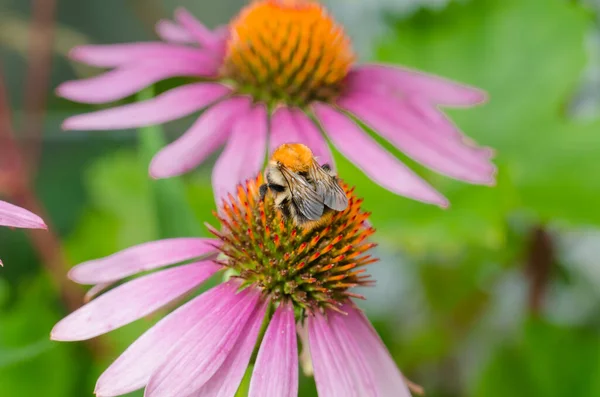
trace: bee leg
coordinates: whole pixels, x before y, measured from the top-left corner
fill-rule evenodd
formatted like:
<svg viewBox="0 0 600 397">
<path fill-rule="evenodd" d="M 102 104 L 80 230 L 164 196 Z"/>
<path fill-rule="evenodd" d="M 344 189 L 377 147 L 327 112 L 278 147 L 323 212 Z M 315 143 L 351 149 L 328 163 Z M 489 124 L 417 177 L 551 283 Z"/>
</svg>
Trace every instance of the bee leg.
<svg viewBox="0 0 600 397">
<path fill-rule="evenodd" d="M 259 188 L 259 193 L 260 201 L 263 201 L 268 190 L 268 185 L 266 184 L 262 184 Z"/>
</svg>

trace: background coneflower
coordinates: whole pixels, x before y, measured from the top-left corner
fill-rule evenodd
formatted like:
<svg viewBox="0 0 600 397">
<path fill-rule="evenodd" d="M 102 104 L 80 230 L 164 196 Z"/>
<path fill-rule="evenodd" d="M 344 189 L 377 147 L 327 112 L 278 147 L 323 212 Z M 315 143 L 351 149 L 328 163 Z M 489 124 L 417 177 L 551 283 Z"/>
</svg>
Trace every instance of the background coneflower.
<svg viewBox="0 0 600 397">
<path fill-rule="evenodd" d="M 29 211 L 14 205 L 0 200 L 0 226 L 5 226 L 17 228 L 40 229 L 46 229 L 47 227 L 43 220 L 38 216 Z M 0 266 L 2 266 L 2 262 L 0 259 Z"/>
<path fill-rule="evenodd" d="M 273 208 L 270 195 L 263 201 L 258 200 L 259 178 L 238 186 L 236 195 L 223 202 L 217 215 L 221 225 L 219 230 L 210 228 L 216 239 L 171 239 L 142 244 L 105 258 L 84 263 L 72 269 L 70 277 L 77 282 L 97 285 L 91 290 L 94 295 L 114 283 L 137 273 L 199 258 L 193 262 L 154 272 L 127 282 L 101 295 L 59 322 L 52 331 L 52 339 L 67 341 L 88 339 L 120 327 L 184 297 L 219 270 L 229 269 L 229 280 L 190 300 L 165 317 L 134 342 L 99 378 L 96 388 L 97 396 L 118 396 L 145 386 L 145 396 L 233 396 L 238 387 L 259 341 L 248 395 L 264 397 L 296 396 L 298 392 L 298 352 L 296 326 L 304 330 L 303 347 L 310 352 L 319 396 L 410 396 L 402 376 L 381 340 L 361 311 L 351 301 L 362 297 L 350 291 L 355 286 L 373 284 L 364 267 L 376 261 L 368 252 L 375 245 L 366 239 L 375 232 L 363 222 L 370 216 L 361 209 L 361 201 L 345 186 L 350 205 L 345 211 L 336 213 L 328 224 L 308 230 L 298 228 Z M 267 329 L 260 333 L 262 323 Z"/>
<path fill-rule="evenodd" d="M 71 130 L 100 130 L 130 128 L 162 123 L 202 110 L 202 115 L 180 138 L 160 151 L 150 164 L 150 174 L 156 178 L 172 177 L 193 169 L 221 145 L 227 145 L 212 172 L 218 198 L 232 191 L 237 183 L 250 177 L 262 168 L 268 144 L 270 152 L 284 142 L 300 142 L 311 147 L 322 163 L 333 163 L 324 133 L 338 150 L 377 183 L 398 194 L 442 206 L 449 205 L 445 198 L 370 137 L 364 128 L 371 129 L 416 161 L 444 175 L 475 184 L 495 184 L 495 167 L 490 161 L 493 152 L 487 148 L 479 148 L 465 138 L 453 123 L 439 110 L 437 106 L 466 107 L 484 102 L 487 96 L 480 90 L 405 68 L 373 64 L 357 65 L 349 38 L 319 2 L 304 0 L 257 0 L 245 7 L 227 26 L 211 31 L 184 10 L 175 12 L 176 23 L 160 21 L 156 32 L 168 42 L 81 46 L 71 50 L 71 58 L 88 64 L 113 70 L 94 78 L 63 83 L 57 89 L 58 95 L 78 102 L 103 103 L 122 99 L 157 81 L 176 76 L 192 77 L 198 81 L 175 88 L 149 100 L 72 117 L 64 121 L 64 128 Z"/>
</svg>

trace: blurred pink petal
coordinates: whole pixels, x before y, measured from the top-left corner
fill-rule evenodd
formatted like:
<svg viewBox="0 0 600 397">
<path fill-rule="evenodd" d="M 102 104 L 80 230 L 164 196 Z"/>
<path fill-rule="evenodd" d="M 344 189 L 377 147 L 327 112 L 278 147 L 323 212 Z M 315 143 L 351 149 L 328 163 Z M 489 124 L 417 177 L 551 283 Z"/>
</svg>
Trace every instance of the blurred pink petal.
<svg viewBox="0 0 600 397">
<path fill-rule="evenodd" d="M 101 67 L 116 67 L 134 64 L 140 64 L 153 62 L 160 67 L 160 61 L 167 59 L 177 59 L 183 62 L 201 64 L 206 61 L 206 53 L 197 48 L 160 42 L 138 42 L 133 43 L 102 45 L 87 45 L 74 47 L 69 53 L 69 57 L 74 60 L 94 66 Z"/>
<path fill-rule="evenodd" d="M 134 279 L 102 295 L 69 315 L 56 324 L 51 333 L 51 339 L 65 341 L 85 340 L 111 331 L 152 313 L 170 302 L 182 296 L 203 282 L 219 270 L 220 266 L 210 261 L 205 261 L 164 270 Z"/>
<path fill-rule="evenodd" d="M 219 310 L 208 310 L 202 319 L 182 333 L 178 341 L 168 353 L 165 360 L 152 375 L 145 390 L 145 397 L 170 396 L 188 396 L 196 392 L 218 371 L 238 340 L 247 323 L 257 308 L 260 295 L 254 289 L 245 289 L 236 295 L 236 299 L 226 307 Z"/>
<path fill-rule="evenodd" d="M 175 12 L 175 19 L 202 47 L 213 50 L 218 50 L 220 45 L 224 44 L 218 35 L 213 32 L 204 25 L 184 8 L 178 8 Z"/>
<path fill-rule="evenodd" d="M 193 125 L 178 139 L 161 150 L 152 160 L 150 167 L 150 173 L 153 178 L 165 178 L 180 175 L 194 168 L 219 147 L 224 144 L 229 136 L 231 124 L 239 114 L 245 114 L 250 106 L 250 99 L 246 97 L 235 97 L 226 99 L 207 109 Z"/>
<path fill-rule="evenodd" d="M 301 142 L 300 134 L 291 113 L 290 108 L 283 106 L 279 106 L 271 116 L 269 130 L 270 130 L 269 141 L 269 154 L 271 155 L 276 148 L 285 143 L 297 143 Z"/>
<path fill-rule="evenodd" d="M 346 116 L 325 105 L 315 104 L 313 108 L 324 129 L 338 150 L 371 178 L 375 182 L 395 193 L 421 201 L 436 204 L 442 207 L 448 207 L 448 202 L 444 197 L 367 135 L 360 127 Z"/>
<path fill-rule="evenodd" d="M 298 356 L 295 318 L 293 306 L 289 304 L 281 304 L 277 309 L 270 323 L 260 346 L 250 384 L 249 397 L 295 397 L 298 393 Z"/>
<path fill-rule="evenodd" d="M 173 43 L 184 44 L 190 44 L 195 42 L 193 37 L 183 28 L 174 22 L 166 19 L 162 19 L 157 22 L 155 27 L 155 31 L 162 40 Z"/>
<path fill-rule="evenodd" d="M 203 238 L 172 238 L 139 244 L 106 257 L 85 262 L 73 267 L 69 273 L 69 278 L 81 284 L 99 284 L 113 282 L 138 273 L 212 254 L 217 254 L 219 241 L 215 239 Z"/>
<path fill-rule="evenodd" d="M 300 132 L 301 141 L 309 147 L 310 147 L 319 164 L 328 164 L 335 170 L 335 162 L 327 141 L 319 130 L 317 125 L 304 113 L 299 109 L 293 109 L 293 117 Z"/>
<path fill-rule="evenodd" d="M 266 304 L 264 304 L 253 313 L 232 350 L 215 375 L 199 390 L 191 396 L 200 397 L 210 396 L 211 397 L 227 397 L 234 396 L 244 376 L 256 344 L 258 335 L 266 313 Z"/>
<path fill-rule="evenodd" d="M 217 160 L 212 172 L 212 183 L 215 194 L 215 199 L 217 203 L 229 193 L 234 193 L 237 185 L 242 182 L 255 177 L 260 172 L 265 161 L 267 138 L 267 113 L 264 105 L 259 104 L 245 115 L 239 114 L 232 127 L 230 135 L 224 150 Z"/>
<path fill-rule="evenodd" d="M 350 72 L 348 79 L 351 89 L 364 89 L 368 90 L 387 89 L 393 91 L 402 96 L 410 94 L 421 96 L 439 105 L 456 107 L 477 105 L 487 101 L 487 94 L 482 90 L 445 79 L 437 76 L 406 68 L 390 65 L 376 64 L 358 65 Z"/>
<path fill-rule="evenodd" d="M 442 174 L 471 183 L 486 184 L 493 183 L 494 179 L 495 168 L 486 158 L 479 156 L 471 156 L 469 150 L 464 150 L 460 153 L 456 153 L 457 146 L 449 140 L 429 129 L 405 107 L 398 106 L 394 99 L 383 95 L 357 94 L 340 98 L 338 104 L 349 111 L 379 134 L 413 159 Z"/>
<path fill-rule="evenodd" d="M 47 229 L 47 227 L 43 220 L 38 216 L 27 210 L 9 203 L 0 200 L 0 226 L 5 226 L 18 228 L 41 229 Z"/>
<path fill-rule="evenodd" d="M 76 80 L 63 83 L 57 88 L 57 95 L 75 101 L 83 103 L 103 103 L 118 100 L 129 96 L 158 81 L 177 76 L 209 76 L 216 73 L 218 64 L 207 55 L 205 62 L 199 64 L 180 62 L 176 59 L 165 59 L 160 67 L 144 64 L 115 69 L 100 75 L 87 79 Z"/>
<path fill-rule="evenodd" d="M 161 320 L 138 338 L 107 368 L 97 381 L 95 393 L 99 396 L 105 397 L 121 395 L 136 390 L 145 386 L 149 380 L 151 375 L 166 358 L 170 350 L 179 340 L 185 331 L 201 321 L 211 311 L 217 312 L 229 306 L 236 297 L 237 284 L 225 283 L 211 289 L 181 306 Z"/>
<path fill-rule="evenodd" d="M 63 124 L 63 130 L 104 130 L 134 128 L 162 123 L 186 116 L 205 107 L 231 91 L 219 83 L 193 83 L 170 90 L 152 99 L 109 109 L 73 116 L 65 120 Z"/>
<path fill-rule="evenodd" d="M 109 282 L 105 283 L 102 283 L 94 285 L 86 292 L 83 299 L 84 303 L 88 303 L 98 295 L 100 294 L 111 287 L 116 283 L 114 282 Z"/>
</svg>

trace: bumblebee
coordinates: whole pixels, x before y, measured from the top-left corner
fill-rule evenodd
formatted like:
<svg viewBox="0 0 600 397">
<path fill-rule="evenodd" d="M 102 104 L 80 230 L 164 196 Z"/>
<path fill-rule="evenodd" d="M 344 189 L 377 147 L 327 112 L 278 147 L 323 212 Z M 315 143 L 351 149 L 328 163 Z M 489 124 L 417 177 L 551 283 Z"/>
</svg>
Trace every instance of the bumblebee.
<svg viewBox="0 0 600 397">
<path fill-rule="evenodd" d="M 312 152 L 306 145 L 295 143 L 282 144 L 275 150 L 265 170 L 264 175 L 266 183 L 260 186 L 260 195 L 261 201 L 269 191 L 272 195 L 275 207 L 287 218 L 292 219 L 296 225 L 303 227 L 313 227 L 321 223 L 335 211 L 344 211 L 348 205 L 348 199 L 344 191 L 339 184 L 335 173 L 328 164 L 320 165 L 314 157 Z"/>
</svg>

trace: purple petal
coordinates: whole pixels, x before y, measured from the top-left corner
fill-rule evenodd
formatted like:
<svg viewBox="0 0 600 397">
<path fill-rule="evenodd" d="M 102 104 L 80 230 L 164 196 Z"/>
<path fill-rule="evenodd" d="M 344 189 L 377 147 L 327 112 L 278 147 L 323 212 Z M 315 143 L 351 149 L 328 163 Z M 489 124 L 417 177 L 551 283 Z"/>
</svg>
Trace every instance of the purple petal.
<svg viewBox="0 0 600 397">
<path fill-rule="evenodd" d="M 229 93 L 230 89 L 218 83 L 193 83 L 170 90 L 151 99 L 122 106 L 74 116 L 65 120 L 62 127 L 66 130 L 105 130 L 134 128 L 162 123 L 183 117 L 201 109 Z"/>
<path fill-rule="evenodd" d="M 212 254 L 217 254 L 219 241 L 214 239 L 202 238 L 173 238 L 144 243 L 134 246 L 106 257 L 85 262 L 73 267 L 69 273 L 69 278 L 80 284 L 95 284 L 110 283 L 138 273 Z"/>
<path fill-rule="evenodd" d="M 85 340 L 111 331 L 145 316 L 153 312 L 174 300 L 182 296 L 203 282 L 219 270 L 220 266 L 210 261 L 205 261 L 173 268 L 161 271 L 137 278 L 106 293 L 72 313 L 56 324 L 51 333 L 51 339 L 65 341 Z"/>
<path fill-rule="evenodd" d="M 220 50 L 222 42 L 219 36 L 206 27 L 197 19 L 184 8 L 178 8 L 175 12 L 175 18 L 178 23 L 185 28 L 188 33 L 203 47 L 212 50 Z"/>
<path fill-rule="evenodd" d="M 263 306 L 255 311 L 243 330 L 239 339 L 219 370 L 215 374 L 201 389 L 193 394 L 193 396 L 202 397 L 206 396 L 217 397 L 227 397 L 234 396 L 243 378 L 251 357 L 253 351 L 256 344 L 258 335 L 266 312 L 266 307 L 263 303 Z"/>
<path fill-rule="evenodd" d="M 300 131 L 301 141 L 309 147 L 310 147 L 314 155 L 321 165 L 328 164 L 335 169 L 335 164 L 334 159 L 327 142 L 319 130 L 317 125 L 302 111 L 299 109 L 292 109 L 293 116 L 299 131 Z"/>
<path fill-rule="evenodd" d="M 446 139 L 421 120 L 403 103 L 399 102 L 389 95 L 376 95 L 361 93 L 340 98 L 338 104 L 354 114 L 380 135 L 389 141 L 413 159 L 442 174 L 471 183 L 484 184 L 490 184 L 494 182 L 495 167 L 485 158 L 481 156 L 473 156 L 469 150 L 460 150 L 460 145 L 453 144 L 454 140 Z"/>
<path fill-rule="evenodd" d="M 139 64 L 151 61 L 158 62 L 167 59 L 178 60 L 182 62 L 201 64 L 206 61 L 206 53 L 198 48 L 159 42 L 142 42 L 138 43 L 134 43 L 103 45 L 87 45 L 74 47 L 69 53 L 69 57 L 74 60 L 94 66 L 110 68 L 132 64 Z"/>
<path fill-rule="evenodd" d="M 347 316 L 340 316 L 340 320 L 344 322 L 346 329 L 350 330 L 355 340 L 356 345 L 360 348 L 365 364 L 369 366 L 375 376 L 375 381 L 377 388 L 377 395 L 384 396 L 410 397 L 410 393 L 402 375 L 394 362 L 387 349 L 368 320 L 360 310 L 351 304 L 347 304 L 341 309 L 347 313 Z"/>
<path fill-rule="evenodd" d="M 456 107 L 477 105 L 486 101 L 487 97 L 485 92 L 477 88 L 464 85 L 433 75 L 405 68 L 388 65 L 369 64 L 360 66 L 351 71 L 347 79 L 347 83 L 351 89 L 358 89 L 370 91 L 377 90 L 388 90 L 395 91 L 401 95 L 413 94 L 423 97 L 434 103 L 444 106 L 451 106 Z"/>
<path fill-rule="evenodd" d="M 375 396 L 374 376 L 364 363 L 362 355 L 352 338 L 351 332 L 333 321 L 333 314 L 329 311 L 327 318 L 320 313 L 308 318 L 308 328 L 310 353 L 313 360 L 314 374 L 319 397 L 340 396 Z"/>
<path fill-rule="evenodd" d="M 236 296 L 237 284 L 231 283 L 225 283 L 211 289 L 188 302 L 166 316 L 132 343 L 109 367 L 100 377 L 97 382 L 95 391 L 98 396 L 118 396 L 141 388 L 147 384 L 152 374 L 166 359 L 170 350 L 179 340 L 186 331 L 202 321 L 208 313 L 217 312 L 230 305 L 239 298 Z"/>
<path fill-rule="evenodd" d="M 47 227 L 42 219 L 38 216 L 29 211 L 22 208 L 0 200 L 0 225 L 4 226 L 20 228 L 41 229 L 47 229 Z"/>
<path fill-rule="evenodd" d="M 179 340 L 168 353 L 166 359 L 151 376 L 145 391 L 145 397 L 167 396 L 187 396 L 198 391 L 219 369 L 233 349 L 248 321 L 257 308 L 260 295 L 256 290 L 247 289 L 237 294 L 237 300 L 220 310 L 211 310 L 198 322 L 182 334 Z"/>
<path fill-rule="evenodd" d="M 178 61 L 174 62 L 166 60 L 159 65 L 152 65 L 142 64 L 113 70 L 88 79 L 69 81 L 61 84 L 57 89 L 57 95 L 75 101 L 86 103 L 103 103 L 117 100 L 127 97 L 156 82 L 167 78 L 179 76 L 210 76 L 216 72 L 218 66 L 214 60 L 207 56 L 207 61 L 202 64 L 197 64 Z"/>
<path fill-rule="evenodd" d="M 298 393 L 298 358 L 294 311 L 293 307 L 289 304 L 283 304 L 278 307 L 271 321 L 263 339 L 257 357 L 250 384 L 249 397 L 295 397 Z"/>
<path fill-rule="evenodd" d="M 162 40 L 173 43 L 184 44 L 189 44 L 194 43 L 193 37 L 183 28 L 177 24 L 172 21 L 164 19 L 160 19 L 157 23 L 155 27 L 155 31 Z"/>
<path fill-rule="evenodd" d="M 368 136 L 361 128 L 346 116 L 325 105 L 314 104 L 314 110 L 323 127 L 338 150 L 351 161 L 374 181 L 392 192 L 421 201 L 436 204 L 443 207 L 448 207 L 448 201 L 412 171 Z"/>
<path fill-rule="evenodd" d="M 165 178 L 180 175 L 192 169 L 198 165 L 209 155 L 225 142 L 229 134 L 232 122 L 241 114 L 245 114 L 250 106 L 250 99 L 246 97 L 236 97 L 222 101 L 207 109 L 193 125 L 178 139 L 161 150 L 152 160 L 150 167 L 150 173 L 153 178 Z"/>
<path fill-rule="evenodd" d="M 272 154 L 280 145 L 287 143 L 300 143 L 300 135 L 293 118 L 290 109 L 284 106 L 279 106 L 274 112 L 271 117 L 270 121 L 269 150 L 269 154 Z"/>
<path fill-rule="evenodd" d="M 217 203 L 229 193 L 234 193 L 237 185 L 242 182 L 255 177 L 261 170 L 265 160 L 267 132 L 267 113 L 265 107 L 259 104 L 246 115 L 239 115 L 232 127 L 225 149 L 218 159 L 213 169 L 212 178 L 213 187 L 215 192 L 215 199 Z"/>
</svg>

